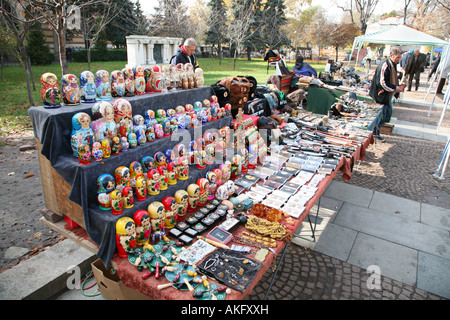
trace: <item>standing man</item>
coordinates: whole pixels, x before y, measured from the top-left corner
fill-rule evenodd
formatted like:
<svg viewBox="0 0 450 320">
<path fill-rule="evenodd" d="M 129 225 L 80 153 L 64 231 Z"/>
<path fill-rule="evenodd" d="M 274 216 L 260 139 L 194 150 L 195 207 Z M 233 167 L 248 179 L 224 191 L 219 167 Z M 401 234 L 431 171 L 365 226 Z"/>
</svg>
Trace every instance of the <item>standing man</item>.
<svg viewBox="0 0 450 320">
<path fill-rule="evenodd" d="M 386 141 L 380 136 L 380 129 L 383 125 L 390 117 L 392 113 L 392 108 L 391 101 L 393 96 L 398 97 L 399 93 L 404 91 L 405 85 L 398 85 L 397 66 L 402 56 L 402 52 L 398 47 L 393 47 L 390 52 L 390 56 L 377 67 L 370 87 L 369 96 L 373 98 L 375 102 L 383 105 L 383 106 L 373 121 L 369 124 L 368 129 L 373 131 L 375 138 L 382 142 Z"/>
<path fill-rule="evenodd" d="M 414 54 L 410 56 L 405 67 L 405 72 L 408 76 L 408 91 L 411 91 L 411 89 L 413 77 L 415 78 L 415 90 L 417 91 L 419 86 L 420 80 L 420 73 L 425 71 L 424 70 L 425 66 L 427 62 L 426 55 L 422 53 L 417 49 L 414 52 Z"/>
<path fill-rule="evenodd" d="M 194 53 L 196 48 L 196 43 L 194 39 L 193 38 L 189 38 L 187 39 L 186 39 L 183 45 L 182 45 L 178 47 L 176 55 L 173 56 L 170 61 L 171 64 L 176 64 L 180 63 L 184 64 L 189 63 L 193 64 L 194 70 L 199 67 L 196 57 Z"/>
</svg>

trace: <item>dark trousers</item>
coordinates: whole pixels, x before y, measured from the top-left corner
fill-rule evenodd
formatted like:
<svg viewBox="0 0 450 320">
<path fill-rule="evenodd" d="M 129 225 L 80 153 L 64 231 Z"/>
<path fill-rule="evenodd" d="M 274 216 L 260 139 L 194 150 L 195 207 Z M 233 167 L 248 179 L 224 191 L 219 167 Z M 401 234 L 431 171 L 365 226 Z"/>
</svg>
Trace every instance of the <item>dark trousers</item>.
<svg viewBox="0 0 450 320">
<path fill-rule="evenodd" d="M 445 84 L 446 80 L 445 78 L 441 78 L 438 84 L 437 90 L 436 93 L 441 94 L 442 94 L 442 90 Z"/>
<path fill-rule="evenodd" d="M 414 77 L 415 81 L 415 86 L 416 90 L 418 89 L 420 81 L 420 71 L 415 71 L 412 73 L 408 74 L 408 90 L 411 90 L 413 77 Z"/>
</svg>

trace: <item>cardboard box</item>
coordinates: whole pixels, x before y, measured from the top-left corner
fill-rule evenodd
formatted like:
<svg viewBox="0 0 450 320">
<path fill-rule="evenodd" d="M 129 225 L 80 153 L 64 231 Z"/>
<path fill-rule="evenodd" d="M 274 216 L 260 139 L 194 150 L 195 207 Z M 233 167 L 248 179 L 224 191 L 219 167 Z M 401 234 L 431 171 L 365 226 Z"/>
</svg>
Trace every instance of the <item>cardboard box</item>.
<svg viewBox="0 0 450 320">
<path fill-rule="evenodd" d="M 133 289 L 126 287 L 122 282 L 116 273 L 110 265 L 108 271 L 100 259 L 97 259 L 91 264 L 94 275 L 101 293 L 106 299 L 111 300 L 151 300 L 151 298 Z"/>
</svg>

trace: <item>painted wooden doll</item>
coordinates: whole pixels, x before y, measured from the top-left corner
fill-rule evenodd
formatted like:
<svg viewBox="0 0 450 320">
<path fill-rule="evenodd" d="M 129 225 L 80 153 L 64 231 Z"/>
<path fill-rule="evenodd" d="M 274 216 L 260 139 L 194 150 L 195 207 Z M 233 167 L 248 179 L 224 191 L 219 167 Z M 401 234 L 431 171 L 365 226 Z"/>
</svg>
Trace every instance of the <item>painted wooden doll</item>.
<svg viewBox="0 0 450 320">
<path fill-rule="evenodd" d="M 159 165 L 161 166 L 157 166 L 158 173 L 160 174 L 160 191 L 167 190 L 168 186 L 168 173 L 166 165 Z"/>
<path fill-rule="evenodd" d="M 188 179 L 189 177 L 189 167 L 188 158 L 185 156 L 177 158 L 176 161 L 176 165 L 177 179 L 183 181 Z"/>
<path fill-rule="evenodd" d="M 134 115 L 133 118 L 133 131 L 136 135 L 138 145 L 144 145 L 147 141 L 146 131 L 146 127 L 144 121 L 144 117 L 141 115 Z"/>
<path fill-rule="evenodd" d="M 164 206 L 165 210 L 165 230 L 167 230 L 171 229 L 175 226 L 177 219 L 177 204 L 175 198 L 171 196 L 165 196 L 161 201 Z"/>
<path fill-rule="evenodd" d="M 211 171 L 207 173 L 206 176 L 209 182 L 209 190 L 208 201 L 210 201 L 214 199 L 216 190 L 217 190 L 217 177 L 215 173 L 216 172 Z"/>
<path fill-rule="evenodd" d="M 181 189 L 176 191 L 174 196 L 177 204 L 177 211 L 178 219 L 183 219 L 187 212 L 188 206 L 188 200 L 189 196 L 187 192 Z"/>
<path fill-rule="evenodd" d="M 114 97 L 123 97 L 125 94 L 125 81 L 123 72 L 119 70 L 115 70 L 111 72 L 111 95 Z"/>
<path fill-rule="evenodd" d="M 142 66 L 138 65 L 133 68 L 134 75 L 135 79 L 135 91 L 136 95 L 143 95 L 145 92 L 146 84 L 144 76 L 144 69 Z"/>
<path fill-rule="evenodd" d="M 145 69 L 144 67 L 144 71 L 145 87 L 145 93 L 152 93 L 153 91 L 152 85 L 151 84 L 152 72 L 152 68 L 146 67 Z"/>
<path fill-rule="evenodd" d="M 91 122 L 91 118 L 86 112 L 80 112 L 75 114 L 72 118 L 72 127 L 71 144 L 74 156 L 78 158 L 78 146 L 82 143 L 88 144 L 90 146 L 94 141 L 94 133 L 90 126 Z"/>
<path fill-rule="evenodd" d="M 144 176 L 144 172 L 142 164 L 138 161 L 134 161 L 129 165 L 130 173 L 130 178 L 131 186 L 135 188 L 136 180 L 138 177 L 142 177 Z"/>
<path fill-rule="evenodd" d="M 134 73 L 132 69 L 130 68 L 124 68 L 123 67 L 122 72 L 124 76 L 125 88 L 125 96 L 129 97 L 134 96 L 135 96 L 135 86 Z"/>
<path fill-rule="evenodd" d="M 107 139 L 112 140 L 113 137 L 117 136 L 117 132 L 116 125 L 114 118 L 114 108 L 109 102 L 105 101 L 99 101 L 94 104 L 91 110 L 92 114 L 92 121 L 91 126 L 94 133 L 94 137 L 96 141 L 102 141 L 103 139 Z"/>
<path fill-rule="evenodd" d="M 201 207 L 205 206 L 208 200 L 209 194 L 209 183 L 208 179 L 204 178 L 201 178 L 197 180 L 197 185 L 199 186 L 200 194 L 199 192 L 198 206 Z"/>
<path fill-rule="evenodd" d="M 231 170 L 231 178 L 234 179 L 241 175 L 242 171 L 242 158 L 239 154 L 235 154 L 232 159 Z"/>
<path fill-rule="evenodd" d="M 129 217 L 121 217 L 116 223 L 116 244 L 119 257 L 128 258 L 128 252 L 132 250 L 136 247 L 136 239 L 135 224 L 133 219 Z"/>
<path fill-rule="evenodd" d="M 216 169 L 213 169 L 214 174 L 215 172 L 216 178 L 216 182 L 218 188 L 222 183 L 222 171 L 218 168 L 214 168 Z"/>
<path fill-rule="evenodd" d="M 166 155 L 166 163 L 169 164 L 169 163 L 174 161 L 175 159 L 175 151 L 174 153 L 173 149 L 167 149 L 164 152 L 165 157 Z"/>
<path fill-rule="evenodd" d="M 85 143 L 80 143 L 78 146 L 78 155 L 79 163 L 82 165 L 87 165 L 91 164 L 91 160 L 92 156 L 91 151 L 89 144 Z"/>
<path fill-rule="evenodd" d="M 97 141 L 93 143 L 92 152 L 92 158 L 93 160 L 98 162 L 102 161 L 103 157 L 103 152 L 101 147 L 101 143 Z"/>
<path fill-rule="evenodd" d="M 110 141 L 107 139 L 105 139 L 101 141 L 101 146 L 104 158 L 109 158 L 111 155 L 111 150 Z"/>
<path fill-rule="evenodd" d="M 131 132 L 130 134 L 129 132 L 128 138 L 129 148 L 133 148 L 137 147 L 138 143 L 137 137 L 135 133 Z"/>
<path fill-rule="evenodd" d="M 219 166 L 219 170 L 220 168 L 222 172 L 222 184 L 229 180 L 231 176 L 231 162 L 227 160 L 227 161 Z"/>
<path fill-rule="evenodd" d="M 142 168 L 143 166 L 143 171 L 145 174 L 152 169 L 156 168 L 155 167 L 155 161 L 153 157 L 149 156 L 144 156 L 141 160 Z"/>
<path fill-rule="evenodd" d="M 194 78 L 195 83 L 194 86 L 195 88 L 204 86 L 204 79 L 203 70 L 201 68 L 197 68 L 195 69 Z"/>
<path fill-rule="evenodd" d="M 79 89 L 81 101 L 84 103 L 95 103 L 96 101 L 97 94 L 95 82 L 95 78 L 94 74 L 90 71 L 82 71 L 79 78 L 80 83 L 80 87 Z"/>
<path fill-rule="evenodd" d="M 147 182 L 144 176 L 140 176 L 136 178 L 135 190 L 136 200 L 139 201 L 144 201 L 146 200 L 147 192 Z"/>
<path fill-rule="evenodd" d="M 199 169 L 205 169 L 206 167 L 206 163 L 205 161 L 207 157 L 207 154 L 205 150 L 199 150 L 197 153 L 196 164 L 196 168 Z"/>
<path fill-rule="evenodd" d="M 130 147 L 128 140 L 126 137 L 121 137 L 120 139 L 121 151 L 124 152 L 128 151 L 128 150 Z"/>
<path fill-rule="evenodd" d="M 161 240 L 165 234 L 165 208 L 164 206 L 161 202 L 155 201 L 149 205 L 147 210 L 149 214 L 151 220 L 152 232 L 152 240 L 154 243 L 156 239 Z"/>
<path fill-rule="evenodd" d="M 111 213 L 114 215 L 119 215 L 123 213 L 123 209 L 122 194 L 120 190 L 116 189 L 112 191 L 111 191 L 110 195 L 111 199 Z"/>
<path fill-rule="evenodd" d="M 148 110 L 146 110 L 144 114 L 144 124 L 148 126 L 148 125 L 152 125 L 158 122 L 155 117 L 156 116 L 154 111 L 150 109 Z"/>
<path fill-rule="evenodd" d="M 61 107 L 60 101 L 61 99 L 61 92 L 59 88 L 57 76 L 50 72 L 42 74 L 41 79 L 41 98 L 45 109 L 46 108 L 57 108 Z"/>
<path fill-rule="evenodd" d="M 120 137 L 127 137 L 129 140 L 129 134 L 133 132 L 132 108 L 131 104 L 126 99 L 122 98 L 117 98 L 112 104 L 114 111 L 114 117 L 117 127 L 117 135 Z"/>
<path fill-rule="evenodd" d="M 129 186 L 122 188 L 122 198 L 123 208 L 128 209 L 132 208 L 134 205 L 134 195 L 133 188 Z"/>
<path fill-rule="evenodd" d="M 151 226 L 150 217 L 148 211 L 144 210 L 139 210 L 134 213 L 133 218 L 136 227 L 136 241 L 137 245 L 141 246 L 146 244 L 149 242 L 151 234 Z"/>
<path fill-rule="evenodd" d="M 120 138 L 116 136 L 117 137 L 113 137 L 111 141 L 111 154 L 114 155 L 119 155 L 122 149 L 122 147 L 121 143 Z"/>
<path fill-rule="evenodd" d="M 62 87 L 63 101 L 65 105 L 79 105 L 80 103 L 80 95 L 79 91 L 78 80 L 76 76 L 72 74 L 65 74 L 62 78 Z"/>
<path fill-rule="evenodd" d="M 200 193 L 200 187 L 196 184 L 190 184 L 187 189 L 188 197 L 188 207 L 187 211 L 189 212 L 193 212 L 197 210 L 198 206 L 199 197 Z"/>
<path fill-rule="evenodd" d="M 195 140 L 191 140 L 189 143 L 189 149 L 188 156 L 190 165 L 191 164 L 196 164 L 196 159 L 198 155 L 198 148 L 197 143 Z"/>
<path fill-rule="evenodd" d="M 111 203 L 110 192 L 114 190 L 116 185 L 115 181 L 113 176 L 109 174 L 101 174 L 97 179 L 97 197 L 99 208 L 103 210 L 111 210 Z"/>
<path fill-rule="evenodd" d="M 130 181 L 131 177 L 129 168 L 125 166 L 120 166 L 118 167 L 117 167 L 114 174 L 115 174 L 116 189 L 122 190 L 124 187 L 128 187 L 132 185 Z"/>
<path fill-rule="evenodd" d="M 107 70 L 98 70 L 95 74 L 96 80 L 97 100 L 111 100 L 111 89 L 110 76 Z"/>
<path fill-rule="evenodd" d="M 164 153 L 160 151 L 159 151 L 155 153 L 154 157 L 155 161 L 155 165 L 158 167 L 161 166 L 166 165 L 166 159 L 167 159 Z"/>
<path fill-rule="evenodd" d="M 153 125 L 154 124 L 149 124 L 146 128 L 146 134 L 147 142 L 151 142 L 155 141 L 156 138 L 155 129 Z"/>
<path fill-rule="evenodd" d="M 168 185 L 176 185 L 177 183 L 177 166 L 175 161 L 171 161 L 167 166 L 167 171 Z"/>
<path fill-rule="evenodd" d="M 157 169 L 153 169 L 149 171 L 148 171 L 147 175 L 148 179 L 147 180 L 147 191 L 148 195 L 158 195 L 160 192 L 160 180 L 161 178 L 159 173 Z"/>
</svg>

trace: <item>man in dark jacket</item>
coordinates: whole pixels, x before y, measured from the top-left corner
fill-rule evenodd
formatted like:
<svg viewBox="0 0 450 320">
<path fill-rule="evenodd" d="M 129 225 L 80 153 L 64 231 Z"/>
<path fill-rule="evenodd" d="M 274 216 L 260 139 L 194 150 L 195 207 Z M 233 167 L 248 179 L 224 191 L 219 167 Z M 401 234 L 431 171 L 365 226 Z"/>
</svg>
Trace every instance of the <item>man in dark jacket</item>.
<svg viewBox="0 0 450 320">
<path fill-rule="evenodd" d="M 190 38 L 186 39 L 183 45 L 179 46 L 178 50 L 177 48 L 177 53 L 171 58 L 170 63 L 175 64 L 181 63 L 183 64 L 190 63 L 194 66 L 194 70 L 199 67 L 196 57 L 194 53 L 196 48 L 196 43 L 194 39 L 193 38 Z"/>
<path fill-rule="evenodd" d="M 413 77 L 415 78 L 415 90 L 417 91 L 419 86 L 420 78 L 420 73 L 423 72 L 425 67 L 427 63 L 427 59 L 425 54 L 421 53 L 417 48 L 414 52 L 414 54 L 410 56 L 405 67 L 405 72 L 408 76 L 408 91 L 411 91 L 411 89 Z"/>
<path fill-rule="evenodd" d="M 373 131 L 375 138 L 383 142 L 385 141 L 380 134 L 380 129 L 383 125 L 390 117 L 392 113 L 391 99 L 394 95 L 398 98 L 399 93 L 404 90 L 404 85 L 398 85 L 397 69 L 396 67 L 400 60 L 402 55 L 401 49 L 394 47 L 391 50 L 389 58 L 382 62 L 377 68 L 370 87 L 369 96 L 373 98 L 375 102 L 383 105 L 375 119 L 369 124 L 368 129 Z"/>
</svg>

